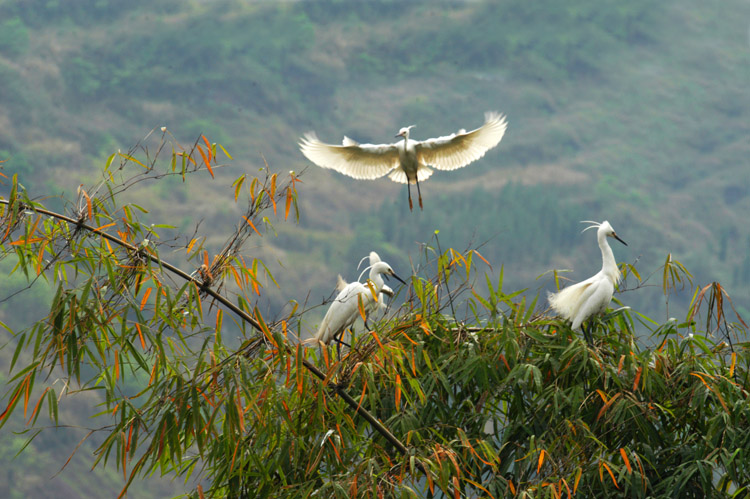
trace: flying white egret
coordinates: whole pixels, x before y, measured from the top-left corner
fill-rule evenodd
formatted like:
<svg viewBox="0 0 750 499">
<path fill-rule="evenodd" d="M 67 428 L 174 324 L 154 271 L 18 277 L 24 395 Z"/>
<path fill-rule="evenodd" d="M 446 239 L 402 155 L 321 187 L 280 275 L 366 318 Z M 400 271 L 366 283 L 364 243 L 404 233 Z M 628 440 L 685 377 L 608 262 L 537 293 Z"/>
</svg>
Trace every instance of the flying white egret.
<svg viewBox="0 0 750 499">
<path fill-rule="evenodd" d="M 597 239 L 602 255 L 602 269 L 596 274 L 590 278 L 565 288 L 555 293 L 548 293 L 548 300 L 553 309 L 566 319 L 571 321 L 571 328 L 576 331 L 587 318 L 604 312 L 608 306 L 614 293 L 614 286 L 619 282 L 621 275 L 616 263 L 613 253 L 607 241 L 607 237 L 612 237 L 627 246 L 625 242 L 619 238 L 607 220 L 600 223 L 589 221 L 581 222 L 593 224 L 582 231 L 597 228 Z M 586 330 L 584 329 L 584 334 L 587 340 L 591 343 Z"/>
<path fill-rule="evenodd" d="M 360 298 L 366 313 L 375 309 L 378 305 L 369 303 L 375 301 L 375 296 L 380 296 L 385 284 L 382 276 L 392 276 L 401 282 L 405 284 L 403 280 L 397 276 L 388 263 L 380 261 L 370 267 L 369 279 L 368 283 L 353 282 L 348 284 L 339 293 L 330 306 L 313 340 L 327 345 L 333 340 L 338 338 L 348 328 L 354 323 L 359 314 L 359 304 Z"/>
<path fill-rule="evenodd" d="M 507 125 L 505 116 L 495 112 L 487 112 L 485 116 L 485 123 L 480 127 L 468 133 L 463 129 L 451 135 L 419 141 L 409 139 L 410 131 L 415 125 L 401 128 L 396 137 L 403 137 L 402 141 L 391 144 L 361 144 L 345 136 L 341 146 L 322 143 L 313 132 L 308 132 L 300 141 L 299 145 L 303 154 L 316 165 L 334 170 L 357 179 L 376 179 L 390 173 L 389 177 L 392 181 L 407 184 L 410 211 L 413 207 L 410 191 L 410 184 L 416 183 L 418 191 L 420 208 L 422 208 L 422 201 L 419 183 L 430 177 L 434 171 L 428 166 L 441 170 L 454 170 L 465 166 L 483 157 L 486 152 L 497 145 L 504 135 Z"/>
</svg>

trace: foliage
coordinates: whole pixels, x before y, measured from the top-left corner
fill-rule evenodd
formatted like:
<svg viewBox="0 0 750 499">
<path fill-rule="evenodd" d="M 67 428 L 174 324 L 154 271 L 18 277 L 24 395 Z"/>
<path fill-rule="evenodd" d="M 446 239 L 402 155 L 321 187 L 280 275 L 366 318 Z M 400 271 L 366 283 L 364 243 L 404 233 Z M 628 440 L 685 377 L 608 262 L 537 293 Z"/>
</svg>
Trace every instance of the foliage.
<svg viewBox="0 0 750 499">
<path fill-rule="evenodd" d="M 490 264 L 478 250 L 443 250 L 437 233 L 424 247 L 418 270 L 398 293 L 390 312 L 337 357 L 331 349 L 312 350 L 298 343 L 308 312 L 295 305 L 279 320 L 261 316 L 259 304 L 267 285 L 275 282 L 262 261 L 244 254 L 243 243 L 264 233 L 273 218 L 297 217 L 297 177 L 293 174 L 285 181 L 264 169 L 257 178 L 242 176 L 232 185 L 235 201 L 247 196 L 246 209 L 226 243 L 212 258 L 202 235 L 174 234 L 168 225 L 141 222 L 149 207 L 120 202 L 125 193 L 146 181 L 214 174 L 224 148 L 203 138 L 184 150 L 162 129 L 127 152 L 110 155 L 100 184 L 80 189 L 67 215 L 50 211 L 28 196 L 13 177 L 1 211 L 2 257 L 17 261 L 15 271 L 33 282 L 46 279 L 56 288 L 48 316 L 24 330 L 18 330 L 0 425 L 6 425 L 12 413 L 20 413 L 33 427 L 43 413 L 59 425 L 59 396 L 97 392 L 102 400 L 96 432 L 102 436 L 94 463 L 122 472 L 125 492 L 135 478 L 156 472 L 200 479 L 192 495 L 220 497 L 381 496 L 600 497 L 696 497 L 747 494 L 750 481 L 749 423 L 750 345 L 740 340 L 748 327 L 732 308 L 727 291 L 716 282 L 698 291 L 686 321 L 658 324 L 624 307 L 594 321 L 594 345 L 588 345 L 566 325 L 540 311 L 536 298 L 506 290 L 502 270 L 495 283 L 483 276 Z M 665 292 L 688 275 L 681 263 L 668 259 L 664 271 Z M 163 260 L 168 248 L 184 251 L 192 275 Z M 636 341 L 636 324 L 650 329 L 653 348 Z M 66 388 L 47 382 L 58 377 Z"/>
<path fill-rule="evenodd" d="M 28 49 L 29 37 L 28 30 L 20 18 L 10 18 L 0 22 L 0 53 L 13 57 L 23 54 Z"/>
</svg>

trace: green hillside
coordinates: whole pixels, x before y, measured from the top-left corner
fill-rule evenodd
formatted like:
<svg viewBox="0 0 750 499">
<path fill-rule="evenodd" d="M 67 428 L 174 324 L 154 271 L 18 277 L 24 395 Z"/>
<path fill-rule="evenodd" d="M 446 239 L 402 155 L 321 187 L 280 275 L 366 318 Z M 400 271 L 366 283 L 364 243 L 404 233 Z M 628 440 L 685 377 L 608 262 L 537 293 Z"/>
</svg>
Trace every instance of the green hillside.
<svg viewBox="0 0 750 499">
<path fill-rule="evenodd" d="M 581 236 L 579 220 L 608 220 L 629 245 L 613 247 L 618 260 L 635 264 L 643 277 L 655 272 L 648 285 L 619 295 L 623 303 L 660 321 L 668 318 L 660 285 L 660 269 L 669 252 L 692 272 L 695 286 L 719 280 L 730 293 L 739 312 L 750 317 L 750 102 L 750 4 L 743 0 L 728 0 L 718 5 L 695 1 L 616 1 L 384 2 L 122 2 L 95 0 L 68 3 L 38 0 L 0 3 L 0 158 L 5 175 L 16 173 L 33 196 L 48 196 L 93 183 L 111 152 L 129 149 L 152 129 L 164 126 L 186 145 L 202 134 L 226 147 L 235 159 L 205 182 L 165 182 L 143 187 L 133 196 L 159 200 L 147 217 L 153 223 L 216 228 L 208 246 L 218 249 L 242 210 L 234 204 L 232 180 L 267 164 L 273 171 L 302 171 L 300 225 L 277 226 L 278 238 L 266 238 L 253 249 L 271 266 L 281 290 L 271 290 L 263 308 L 277 314 L 288 300 L 318 304 L 332 292 L 338 272 L 353 281 L 359 259 L 375 249 L 403 275 L 437 229 L 443 248 L 477 246 L 497 274 L 504 267 L 506 289 L 553 289 L 551 277 L 536 278 L 553 269 L 572 269 L 570 279 L 584 278 L 599 270 L 600 256 L 591 231 Z M 296 141 L 311 129 L 324 141 L 338 143 L 344 134 L 362 142 L 388 143 L 400 126 L 415 124 L 414 138 L 423 139 L 479 126 L 488 109 L 507 113 L 510 128 L 500 145 L 475 164 L 455 172 L 438 172 L 422 186 L 425 210 L 409 213 L 404 186 L 386 180 L 358 181 L 312 165 L 300 153 Z M 683 317 L 694 289 L 670 304 L 669 314 Z M 317 309 L 305 321 L 312 329 L 320 317 Z M 7 301 L 0 308 L 2 321 L 11 316 Z"/>
</svg>

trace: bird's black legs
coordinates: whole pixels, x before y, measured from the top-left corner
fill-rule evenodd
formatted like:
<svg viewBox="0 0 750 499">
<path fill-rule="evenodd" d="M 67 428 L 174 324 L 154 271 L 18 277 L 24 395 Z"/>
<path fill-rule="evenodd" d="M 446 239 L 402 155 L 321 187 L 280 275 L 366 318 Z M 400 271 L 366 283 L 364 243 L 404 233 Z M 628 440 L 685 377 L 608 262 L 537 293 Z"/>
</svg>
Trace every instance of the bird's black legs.
<svg viewBox="0 0 750 499">
<path fill-rule="evenodd" d="M 423 205 L 422 201 L 420 188 L 418 180 L 419 179 L 415 179 L 416 183 L 418 192 L 418 196 L 419 206 L 421 210 L 423 209 Z"/>
<path fill-rule="evenodd" d="M 348 344 L 344 342 L 341 338 L 343 337 L 344 331 L 342 331 L 338 336 L 333 339 L 336 343 L 337 359 L 341 360 L 340 359 L 340 351 L 341 345 L 348 346 L 351 350 L 351 345 Z"/>
<path fill-rule="evenodd" d="M 593 342 L 592 338 L 591 331 L 593 327 L 590 321 L 587 328 L 587 325 L 585 324 L 582 325 L 582 330 L 584 334 L 584 336 L 589 346 L 593 346 Z"/>
<path fill-rule="evenodd" d="M 408 199 L 410 211 L 413 211 L 413 205 L 410 192 L 410 184 L 407 179 L 407 185 Z"/>
</svg>

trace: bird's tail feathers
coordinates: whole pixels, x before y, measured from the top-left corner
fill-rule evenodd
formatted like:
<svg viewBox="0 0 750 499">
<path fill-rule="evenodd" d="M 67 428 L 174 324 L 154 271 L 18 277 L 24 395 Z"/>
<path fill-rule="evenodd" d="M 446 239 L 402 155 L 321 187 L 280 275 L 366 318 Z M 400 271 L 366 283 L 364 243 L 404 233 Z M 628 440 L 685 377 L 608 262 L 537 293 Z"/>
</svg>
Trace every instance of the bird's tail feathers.
<svg viewBox="0 0 750 499">
<path fill-rule="evenodd" d="M 337 277 L 336 291 L 342 291 L 347 285 L 347 283 L 339 273 Z"/>
<path fill-rule="evenodd" d="M 318 343 L 322 343 L 323 342 L 319 341 L 317 337 L 312 337 L 306 339 L 301 342 L 302 345 L 306 347 L 311 347 L 317 345 Z"/>
<path fill-rule="evenodd" d="M 548 300 L 553 309 L 565 318 L 570 320 L 576 314 L 576 307 L 578 304 L 579 298 L 589 284 L 584 281 L 565 288 L 555 293 L 548 293 Z"/>
</svg>

